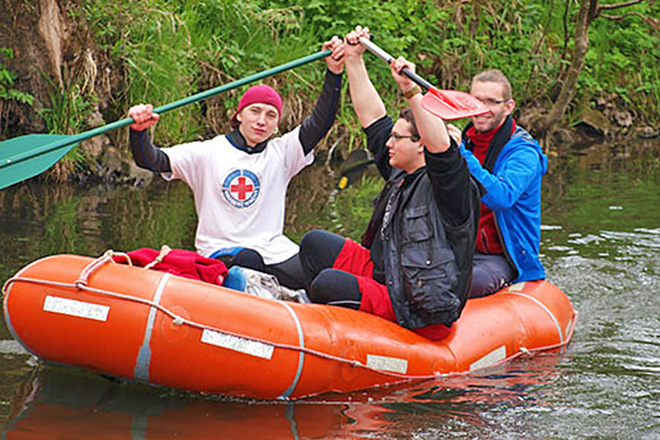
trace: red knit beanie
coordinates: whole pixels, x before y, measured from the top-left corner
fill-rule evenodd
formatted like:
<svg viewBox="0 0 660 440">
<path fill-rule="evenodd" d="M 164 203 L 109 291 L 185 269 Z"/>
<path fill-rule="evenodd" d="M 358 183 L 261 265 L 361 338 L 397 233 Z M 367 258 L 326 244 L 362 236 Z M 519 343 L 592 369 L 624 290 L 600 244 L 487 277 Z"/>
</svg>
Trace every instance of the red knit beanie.
<svg viewBox="0 0 660 440">
<path fill-rule="evenodd" d="M 252 104 L 259 103 L 269 104 L 276 108 L 280 117 L 282 112 L 282 100 L 280 96 L 272 87 L 265 85 L 257 85 L 251 87 L 246 91 L 245 91 L 240 100 L 236 111 L 231 120 L 232 127 L 236 128 L 239 124 L 236 116 L 246 107 Z"/>
</svg>

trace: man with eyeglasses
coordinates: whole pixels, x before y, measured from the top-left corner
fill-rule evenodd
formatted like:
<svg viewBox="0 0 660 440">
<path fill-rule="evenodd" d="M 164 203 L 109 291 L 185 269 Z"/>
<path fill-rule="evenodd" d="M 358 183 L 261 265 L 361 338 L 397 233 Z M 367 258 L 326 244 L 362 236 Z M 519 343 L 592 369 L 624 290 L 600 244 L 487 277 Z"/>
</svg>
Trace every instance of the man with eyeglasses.
<svg viewBox="0 0 660 440">
<path fill-rule="evenodd" d="M 414 71 L 414 66 L 401 58 L 392 62 L 391 73 L 411 107 L 402 110 L 395 124 L 387 114 L 385 106 L 370 80 L 363 59 L 364 46 L 356 44 L 360 36 L 368 38 L 369 30 L 358 27 L 345 37 L 345 65 L 352 102 L 359 120 L 367 136 L 367 142 L 380 172 L 387 182 L 375 204 L 375 209 L 361 245 L 349 239 L 324 231 L 311 231 L 303 237 L 300 247 L 300 259 L 310 278 L 308 293 L 313 302 L 353 308 L 388 319 L 425 337 L 434 340 L 446 337 L 465 305 L 470 284 L 479 205 L 477 184 L 472 180 L 457 144 L 449 136 L 444 122 L 421 108 L 422 95 L 420 88 L 399 72 L 405 67 Z"/>
<path fill-rule="evenodd" d="M 467 162 L 472 175 L 480 185 L 482 190 L 480 217 L 470 297 L 479 297 L 488 295 L 513 282 L 545 279 L 545 270 L 539 258 L 541 214 L 541 188 L 542 176 L 547 172 L 547 159 L 539 144 L 529 133 L 519 126 L 511 115 L 515 107 L 509 81 L 500 70 L 487 70 L 473 77 L 470 93 L 484 103 L 490 110 L 486 113 L 472 118 L 462 133 L 461 150 Z"/>
</svg>

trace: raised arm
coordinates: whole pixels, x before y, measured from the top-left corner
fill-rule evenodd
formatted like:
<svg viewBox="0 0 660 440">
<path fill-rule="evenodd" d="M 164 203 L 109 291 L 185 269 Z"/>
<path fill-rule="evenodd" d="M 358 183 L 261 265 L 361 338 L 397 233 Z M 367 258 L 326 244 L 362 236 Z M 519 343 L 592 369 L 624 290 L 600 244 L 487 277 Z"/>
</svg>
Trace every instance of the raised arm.
<svg viewBox="0 0 660 440">
<path fill-rule="evenodd" d="M 359 42 L 359 37 L 364 37 L 369 38 L 369 29 L 357 26 L 355 30 L 350 32 L 346 35 L 345 56 L 345 66 L 349 84 L 349 89 L 352 103 L 360 123 L 363 128 L 369 127 L 374 122 L 386 116 L 386 108 L 369 77 L 363 57 L 365 49 Z"/>
<path fill-rule="evenodd" d="M 425 147 L 425 161 L 429 178 L 432 184 L 435 202 L 444 213 L 443 221 L 450 226 L 459 226 L 475 216 L 475 210 L 478 205 L 478 196 L 476 186 L 471 180 L 467 165 L 460 153 L 457 143 L 450 138 L 444 121 L 428 112 L 422 106 L 422 94 L 418 93 L 407 99 L 413 112 L 422 143 Z M 391 68 L 393 77 L 404 94 L 410 91 L 415 87 L 414 83 L 400 72 L 405 67 L 414 72 L 415 66 L 404 59 L 400 58 L 392 62 Z"/>
<path fill-rule="evenodd" d="M 130 107 L 128 115 L 136 122 L 130 125 L 129 143 L 134 160 L 138 166 L 156 172 L 171 172 L 171 167 L 168 156 L 152 143 L 147 129 L 157 123 L 159 119 L 159 115 L 153 112 L 153 106 L 150 104 L 142 104 Z"/>
<path fill-rule="evenodd" d="M 331 50 L 332 52 L 325 60 L 327 64 L 327 70 L 324 85 L 311 115 L 302 122 L 299 137 L 305 154 L 309 153 L 326 134 L 334 122 L 339 107 L 341 87 L 341 76 L 343 71 L 344 59 L 344 46 L 342 41 L 335 35 L 331 40 L 323 44 L 323 50 Z"/>
<path fill-rule="evenodd" d="M 422 106 L 422 100 L 423 96 L 420 92 L 408 99 L 411 108 L 413 112 L 418 130 L 420 134 L 422 143 L 426 146 L 427 150 L 432 153 L 439 153 L 444 152 L 450 147 L 450 141 L 445 122 L 441 119 L 426 111 Z M 400 71 L 406 68 L 414 73 L 415 66 L 401 57 L 391 62 L 391 73 L 403 93 L 410 91 L 417 85 Z"/>
</svg>

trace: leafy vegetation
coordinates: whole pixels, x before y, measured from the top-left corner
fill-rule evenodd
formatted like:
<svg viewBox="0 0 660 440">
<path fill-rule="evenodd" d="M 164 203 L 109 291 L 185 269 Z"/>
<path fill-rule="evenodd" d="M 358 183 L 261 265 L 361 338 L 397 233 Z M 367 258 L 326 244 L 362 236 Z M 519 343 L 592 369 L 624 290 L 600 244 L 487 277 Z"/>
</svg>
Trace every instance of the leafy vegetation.
<svg viewBox="0 0 660 440">
<path fill-rule="evenodd" d="M 15 89 L 14 85 L 16 78 L 15 73 L 10 70 L 7 65 L 8 61 L 13 58 L 14 54 L 13 50 L 9 48 L 0 48 L 0 121 L 6 118 L 6 114 L 10 112 L 11 103 L 23 103 L 31 106 L 35 98 L 31 94 Z M 6 123 L 0 123 L 0 130 L 4 130 Z"/>
<path fill-rule="evenodd" d="M 7 68 L 3 60 L 5 58 L 13 58 L 13 51 L 8 48 L 0 48 L 0 99 L 5 100 L 12 100 L 31 105 L 33 101 L 34 97 L 28 93 L 23 92 L 15 89 L 13 87 L 16 77 L 12 71 Z"/>
<path fill-rule="evenodd" d="M 95 99 L 94 95 L 84 91 L 80 84 L 72 80 L 67 80 L 61 88 L 47 77 L 46 79 L 50 101 L 47 106 L 41 109 L 40 113 L 50 133 L 57 134 L 75 134 L 87 130 L 87 120 L 92 110 L 92 103 Z M 86 158 L 85 152 L 76 146 L 62 160 L 54 172 L 55 180 L 65 180 L 73 170 L 83 168 Z"/>
<path fill-rule="evenodd" d="M 377 0 L 300 0 L 294 3 L 287 0 L 147 0 L 140 2 L 110 2 L 106 0 L 82 0 L 66 10 L 70 17 L 88 28 L 96 60 L 106 59 L 112 88 L 109 102 L 104 103 L 106 116 L 123 117 L 130 106 L 143 101 L 161 105 L 318 51 L 322 42 L 335 34 L 343 35 L 359 23 L 370 27 L 377 43 L 393 55 L 403 55 L 417 63 L 421 75 L 440 88 L 468 90 L 471 76 L 486 68 L 501 68 L 511 80 L 519 109 L 534 105 L 546 110 L 555 100 L 570 59 L 579 0 L 489 0 L 477 2 L 424 0 L 398 0 L 385 3 Z M 599 99 L 611 100 L 615 97 L 636 116 L 636 123 L 657 124 L 660 119 L 659 26 L 660 2 L 644 1 L 629 6 L 615 19 L 599 16 L 590 26 L 590 44 L 566 120 L 574 120 L 580 109 L 592 106 Z M 155 133 L 157 142 L 167 145 L 225 131 L 242 90 L 234 90 L 194 105 L 190 105 L 164 116 Z M 308 114 L 322 80 L 323 66 L 319 61 L 266 80 L 285 96 L 285 117 L 282 128 L 290 128 Z M 85 79 L 72 75 L 62 98 L 73 102 L 59 104 L 55 98 L 49 112 L 44 114 L 51 130 L 77 129 L 80 118 L 73 118 L 73 112 L 86 112 L 94 100 L 82 92 Z M 342 127 L 333 129 L 328 141 L 351 151 L 365 142 L 346 93 L 339 118 Z M 393 113 L 403 103 L 385 64 L 367 54 L 367 66 L 387 105 Z M 30 96 L 11 89 L 12 75 L 0 64 L 0 98 L 29 101 Z M 11 56 L 5 49 L 0 54 Z"/>
</svg>

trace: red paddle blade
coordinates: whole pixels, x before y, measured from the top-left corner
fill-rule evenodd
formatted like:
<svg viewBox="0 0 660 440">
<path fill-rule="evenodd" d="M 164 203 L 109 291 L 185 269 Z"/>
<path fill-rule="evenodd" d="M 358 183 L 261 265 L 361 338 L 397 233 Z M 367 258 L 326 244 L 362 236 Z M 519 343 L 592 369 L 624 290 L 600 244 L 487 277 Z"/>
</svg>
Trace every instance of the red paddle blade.
<svg viewBox="0 0 660 440">
<path fill-rule="evenodd" d="M 444 120 L 453 120 L 465 118 L 483 114 L 489 111 L 488 107 L 476 98 L 468 93 L 451 90 L 440 90 L 433 88 L 429 88 L 422 101 L 422 106 L 428 111 Z"/>
</svg>

